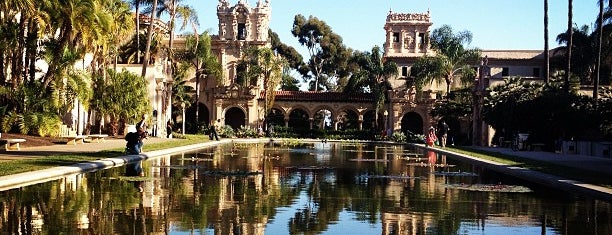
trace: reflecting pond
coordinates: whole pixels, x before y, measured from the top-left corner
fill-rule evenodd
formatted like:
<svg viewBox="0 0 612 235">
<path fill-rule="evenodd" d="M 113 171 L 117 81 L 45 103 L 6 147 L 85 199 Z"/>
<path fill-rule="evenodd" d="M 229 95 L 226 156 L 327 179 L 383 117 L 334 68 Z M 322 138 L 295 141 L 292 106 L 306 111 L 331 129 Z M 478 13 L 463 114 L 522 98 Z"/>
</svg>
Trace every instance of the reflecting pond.
<svg viewBox="0 0 612 235">
<path fill-rule="evenodd" d="M 283 144 L 229 144 L 178 155 L 161 157 L 117 168 L 77 175 L 46 183 L 0 192 L 0 234 L 520 234 L 612 234 L 612 209 L 609 203 L 534 185 L 432 152 L 424 152 L 403 146 L 386 146 L 365 144 L 313 143 L 292 143 L 291 147 Z"/>
</svg>

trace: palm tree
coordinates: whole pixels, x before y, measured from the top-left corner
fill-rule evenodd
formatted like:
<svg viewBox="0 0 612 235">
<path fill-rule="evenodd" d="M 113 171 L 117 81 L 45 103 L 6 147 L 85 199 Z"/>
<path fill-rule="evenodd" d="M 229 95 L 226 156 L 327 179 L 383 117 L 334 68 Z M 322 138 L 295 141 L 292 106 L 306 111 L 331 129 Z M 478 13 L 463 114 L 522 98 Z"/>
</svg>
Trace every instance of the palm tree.
<svg viewBox="0 0 612 235">
<path fill-rule="evenodd" d="M 195 108 L 196 109 L 195 116 L 195 121 L 199 123 L 199 104 L 200 78 L 206 75 L 208 78 L 213 77 L 217 79 L 217 84 L 221 84 L 221 80 L 223 75 L 221 64 L 217 60 L 216 56 L 212 53 L 211 46 L 211 39 L 207 31 L 199 35 L 195 34 L 186 38 L 185 49 L 181 51 L 177 51 L 176 56 L 178 60 L 186 62 L 196 71 L 195 78 L 196 83 Z M 207 87 L 206 83 L 203 87 Z"/>
<path fill-rule="evenodd" d="M 599 26 L 598 33 L 598 37 L 597 60 L 597 66 L 595 79 L 593 85 L 594 85 L 593 90 L 593 97 L 596 103 L 595 107 L 597 108 L 598 101 L 599 85 L 601 69 L 601 57 L 602 51 L 603 37 L 604 31 L 603 33 L 604 11 L 604 5 L 603 0 L 599 0 L 599 7 L 598 28 Z"/>
<path fill-rule="evenodd" d="M 196 11 L 189 6 L 184 6 L 179 3 L 183 0 L 162 0 L 160 7 L 157 12 L 158 19 L 163 13 L 167 13 L 170 17 L 169 24 L 169 42 L 167 50 L 168 58 L 172 65 L 174 62 L 174 56 L 173 47 L 175 26 L 175 22 L 177 17 L 181 18 L 183 22 L 181 26 L 181 30 L 185 29 L 187 24 L 191 24 L 195 33 L 197 34 L 196 29 L 199 24 Z M 173 66 L 169 69 L 173 70 Z M 171 74 L 174 72 L 172 70 Z"/>
<path fill-rule="evenodd" d="M 37 50 L 32 45 L 26 42 L 31 42 L 31 38 L 37 36 L 39 32 L 38 24 L 33 24 L 34 20 L 38 18 L 39 12 L 35 6 L 41 3 L 30 0 L 23 1 L 19 0 L 8 0 L 0 3 L 0 81 L 5 82 L 8 75 L 11 79 L 12 87 L 14 91 L 20 83 L 24 80 L 22 74 L 24 63 L 22 59 L 24 49 L 31 55 Z M 31 56 L 24 58 L 30 62 Z M 13 67 L 9 69 L 6 65 L 12 65 Z M 27 38 L 23 37 L 27 34 Z"/>
<path fill-rule="evenodd" d="M 50 32 L 58 31 L 58 36 L 49 40 L 54 46 L 54 52 L 60 52 L 58 56 L 53 57 L 48 60 L 49 66 L 48 70 L 42 80 L 46 88 L 47 86 L 62 74 L 64 67 L 60 67 L 62 52 L 65 50 L 71 50 L 86 47 L 93 41 L 99 40 L 103 34 L 110 33 L 108 28 L 109 22 L 109 18 L 102 9 L 98 0 L 68 0 L 48 4 L 44 7 L 49 14 L 52 22 L 58 22 L 50 26 L 56 26 L 50 28 Z M 82 54 L 86 51 L 82 49 L 78 49 Z"/>
<path fill-rule="evenodd" d="M 548 0 L 544 0 L 544 50 L 545 64 L 545 68 L 544 75 L 546 84 L 547 83 L 549 82 L 550 60 L 549 52 L 548 33 Z"/>
<path fill-rule="evenodd" d="M 353 92 L 366 93 L 370 93 L 374 95 L 375 123 L 378 124 L 378 117 L 379 111 L 383 106 L 386 100 L 386 93 L 389 89 L 390 85 L 387 78 L 397 75 L 398 71 L 397 66 L 393 61 L 384 61 L 381 49 L 377 46 L 374 46 L 370 52 L 357 52 L 354 56 L 354 60 L 359 66 L 358 70 L 349 80 L 344 92 L 353 93 Z"/>
<path fill-rule="evenodd" d="M 480 59 L 480 49 L 466 49 L 463 44 L 470 44 L 472 36 L 470 32 L 465 31 L 453 34 L 451 26 L 443 25 L 441 28 L 434 30 L 431 37 L 432 49 L 438 53 L 434 56 L 427 56 L 419 58 L 415 63 L 411 69 L 415 80 L 416 89 L 419 91 L 426 84 L 434 81 L 439 82 L 445 81 L 446 85 L 446 95 L 450 94 L 450 88 L 456 78 L 459 78 L 466 83 L 473 79 L 475 75 L 475 71 L 470 67 Z"/>
<path fill-rule="evenodd" d="M 150 14 L 148 29 L 147 34 L 147 39 L 144 58 L 141 76 L 145 77 L 146 75 L 146 71 L 149 64 L 150 56 L 150 49 L 153 33 L 153 27 L 155 23 L 156 17 L 155 19 L 155 15 L 157 8 L 158 1 L 157 0 L 153 0 L 152 6 L 152 10 Z"/>
<path fill-rule="evenodd" d="M 564 88 L 566 92 L 569 92 L 570 88 L 571 65 L 571 61 L 573 45 L 573 0 L 568 0 L 568 27 L 569 39 L 567 43 L 567 64 L 565 80 Z"/>
<path fill-rule="evenodd" d="M 574 74 L 581 79 L 580 84 L 591 84 L 593 81 L 594 73 L 596 69 L 596 48 L 597 44 L 595 39 L 596 33 L 591 31 L 588 26 L 585 25 L 581 27 L 572 29 L 572 50 L 571 57 L 572 65 L 569 73 Z M 569 44 L 569 32 L 565 32 L 558 35 L 556 39 L 559 44 Z M 561 47 L 561 52 L 569 50 L 566 45 L 565 47 Z M 568 52 L 564 54 L 554 55 L 556 56 L 567 56 Z M 560 70 L 563 66 L 559 65 Z M 566 62 L 567 58 L 563 57 Z"/>
<path fill-rule="evenodd" d="M 136 57 L 135 61 L 137 64 L 140 59 L 140 37 L 137 36 L 140 35 L 140 10 L 141 0 L 131 0 L 130 5 L 135 7 L 135 15 L 136 25 L 135 23 L 136 29 L 136 48 L 135 46 L 136 52 Z"/>
<path fill-rule="evenodd" d="M 264 102 L 264 120 L 268 121 L 267 118 L 268 114 L 273 106 L 275 96 L 275 92 L 282 78 L 283 67 L 286 65 L 286 61 L 280 57 L 275 55 L 274 51 L 267 47 L 258 48 L 256 47 L 249 47 L 244 54 L 241 62 L 247 65 L 245 84 L 248 81 L 256 81 L 263 78 Z"/>
</svg>

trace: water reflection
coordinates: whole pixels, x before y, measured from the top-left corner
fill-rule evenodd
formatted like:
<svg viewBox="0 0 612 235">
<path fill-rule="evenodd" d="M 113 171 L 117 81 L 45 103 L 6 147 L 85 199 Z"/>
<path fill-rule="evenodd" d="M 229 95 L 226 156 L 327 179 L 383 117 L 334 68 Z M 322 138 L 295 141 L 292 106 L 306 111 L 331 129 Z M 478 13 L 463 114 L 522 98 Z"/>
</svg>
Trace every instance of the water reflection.
<svg viewBox="0 0 612 235">
<path fill-rule="evenodd" d="M 127 165 L 125 167 L 69 177 L 56 181 L 8 191 L 0 192 L 0 234 L 286 234 L 505 234 L 509 233 L 543 234 L 612 234 L 609 203 L 591 200 L 524 183 L 470 164 L 461 163 L 431 151 L 419 152 L 399 146 L 377 146 L 362 144 L 314 143 L 291 147 L 274 144 L 235 144 L 206 149 L 194 153 L 163 157 Z M 448 188 L 447 184 L 507 184 L 528 186 L 533 189 L 533 193 L 510 193 L 467 191 Z"/>
</svg>

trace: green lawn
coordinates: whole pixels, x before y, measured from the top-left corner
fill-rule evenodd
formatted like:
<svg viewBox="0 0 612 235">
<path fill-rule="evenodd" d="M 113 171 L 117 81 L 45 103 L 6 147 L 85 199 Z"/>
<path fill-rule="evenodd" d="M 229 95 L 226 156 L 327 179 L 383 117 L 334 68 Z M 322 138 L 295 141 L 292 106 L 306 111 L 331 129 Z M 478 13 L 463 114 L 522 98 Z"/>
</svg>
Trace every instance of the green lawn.
<svg viewBox="0 0 612 235">
<path fill-rule="evenodd" d="M 0 176 L 8 175 L 45 169 L 58 166 L 65 166 L 78 163 L 125 155 L 124 148 L 119 148 L 93 153 L 85 153 L 65 155 L 52 155 L 39 158 L 5 161 L 0 164 Z M 202 135 L 186 135 L 184 139 L 179 139 L 175 141 L 151 144 L 146 144 L 144 147 L 144 151 L 153 151 L 162 149 L 166 149 L 174 147 L 190 145 L 209 141 L 208 136 Z"/>
</svg>

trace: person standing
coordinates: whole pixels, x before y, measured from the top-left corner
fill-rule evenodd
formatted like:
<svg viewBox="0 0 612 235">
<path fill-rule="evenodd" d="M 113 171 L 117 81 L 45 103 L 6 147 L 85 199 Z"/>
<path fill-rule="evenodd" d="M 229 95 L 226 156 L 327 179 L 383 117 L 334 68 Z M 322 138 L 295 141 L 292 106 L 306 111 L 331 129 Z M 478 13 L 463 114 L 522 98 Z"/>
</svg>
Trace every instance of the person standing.
<svg viewBox="0 0 612 235">
<path fill-rule="evenodd" d="M 147 120 L 148 116 L 147 114 L 143 114 L 141 117 L 141 119 L 136 125 L 136 131 L 139 137 L 138 146 L 138 152 L 141 153 L 142 153 L 142 149 L 144 145 L 143 139 L 147 138 L 148 133 L 147 130 Z"/>
<path fill-rule="evenodd" d="M 429 147 L 433 147 L 435 142 L 437 141 L 437 137 L 435 133 L 435 129 L 432 125 L 432 127 L 430 127 L 429 132 L 427 135 L 426 139 L 426 143 L 428 146 Z"/>
<path fill-rule="evenodd" d="M 449 131 L 449 127 L 444 120 L 441 124 L 439 129 L 440 133 L 440 143 L 441 147 L 445 147 L 446 146 L 448 131 Z"/>
<path fill-rule="evenodd" d="M 218 119 L 215 121 L 211 122 L 210 127 L 209 125 L 210 130 L 209 139 L 211 140 L 216 139 L 217 141 L 219 140 L 218 133 L 218 129 L 220 129 L 220 125 L 221 121 L 222 120 Z"/>
<path fill-rule="evenodd" d="M 166 130 L 167 134 L 167 138 L 172 138 L 172 132 L 173 128 L 172 121 L 170 120 L 167 121 Z"/>
</svg>

